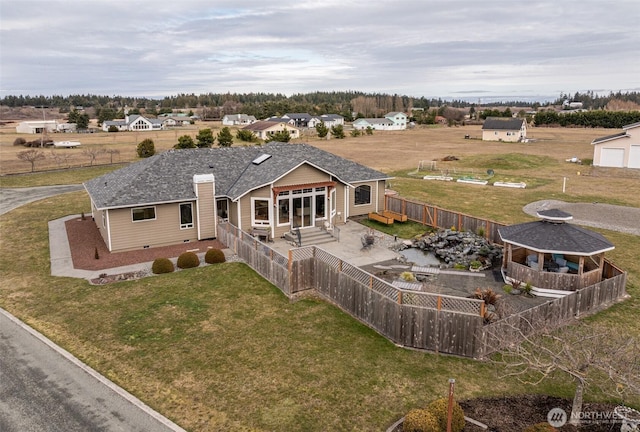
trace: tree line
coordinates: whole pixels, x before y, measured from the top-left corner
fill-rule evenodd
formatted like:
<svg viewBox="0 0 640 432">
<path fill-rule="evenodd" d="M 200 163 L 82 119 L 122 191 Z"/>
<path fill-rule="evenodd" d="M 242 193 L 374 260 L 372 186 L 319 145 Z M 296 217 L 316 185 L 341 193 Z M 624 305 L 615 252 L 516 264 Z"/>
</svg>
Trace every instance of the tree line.
<svg viewBox="0 0 640 432">
<path fill-rule="evenodd" d="M 546 110 L 535 113 L 534 124 L 537 126 L 551 126 L 556 125 L 566 127 L 574 126 L 579 127 L 608 128 L 621 128 L 626 125 L 640 122 L 640 111 L 607 111 L 601 110 L 585 111 L 565 113 Z"/>
</svg>

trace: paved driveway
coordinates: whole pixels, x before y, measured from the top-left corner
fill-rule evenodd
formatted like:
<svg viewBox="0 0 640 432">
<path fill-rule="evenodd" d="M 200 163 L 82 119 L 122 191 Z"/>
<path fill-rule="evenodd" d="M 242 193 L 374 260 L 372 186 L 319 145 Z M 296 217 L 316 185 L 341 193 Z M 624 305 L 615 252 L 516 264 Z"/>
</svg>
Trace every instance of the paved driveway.
<svg viewBox="0 0 640 432">
<path fill-rule="evenodd" d="M 28 203 L 63 193 L 77 191 L 84 189 L 83 185 L 78 184 L 76 185 L 68 185 L 48 186 L 25 188 L 0 188 L 0 214 L 3 214 Z"/>
</svg>

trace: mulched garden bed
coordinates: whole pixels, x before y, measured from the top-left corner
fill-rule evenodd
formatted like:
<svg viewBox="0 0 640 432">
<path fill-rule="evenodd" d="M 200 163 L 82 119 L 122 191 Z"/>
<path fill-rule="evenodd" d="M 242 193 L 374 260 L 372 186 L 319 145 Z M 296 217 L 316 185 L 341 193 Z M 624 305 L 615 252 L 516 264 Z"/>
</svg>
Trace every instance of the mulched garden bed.
<svg viewBox="0 0 640 432">
<path fill-rule="evenodd" d="M 498 432 L 520 432 L 534 424 L 547 421 L 547 413 L 554 408 L 562 408 L 570 415 L 571 401 L 566 399 L 542 395 L 522 395 L 518 396 L 481 398 L 458 401 L 466 416 L 483 423 L 488 426 L 487 431 Z M 578 428 L 567 424 L 557 430 L 561 432 L 619 432 L 621 423 L 610 423 L 602 422 L 582 425 Z M 583 403 L 583 413 L 599 413 L 612 415 L 613 411 L 617 404 L 594 403 Z M 468 422 L 463 432 L 479 432 L 485 430 Z M 392 432 L 403 432 L 401 425 Z"/>
</svg>

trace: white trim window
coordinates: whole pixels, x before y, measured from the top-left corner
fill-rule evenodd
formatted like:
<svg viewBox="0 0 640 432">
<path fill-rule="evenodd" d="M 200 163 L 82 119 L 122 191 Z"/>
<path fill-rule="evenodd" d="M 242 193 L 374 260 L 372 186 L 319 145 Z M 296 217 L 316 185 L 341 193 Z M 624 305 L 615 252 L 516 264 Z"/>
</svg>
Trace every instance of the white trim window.
<svg viewBox="0 0 640 432">
<path fill-rule="evenodd" d="M 354 195 L 354 205 L 364 205 L 371 204 L 371 185 L 362 185 L 355 188 Z"/>
<path fill-rule="evenodd" d="M 180 229 L 190 229 L 194 227 L 193 218 L 193 208 L 192 203 L 182 203 L 179 205 L 180 223 Z"/>
<path fill-rule="evenodd" d="M 132 208 L 131 212 L 132 216 L 132 222 L 139 222 L 152 220 L 156 220 L 156 206 L 150 206 L 147 207 Z"/>
<path fill-rule="evenodd" d="M 251 220 L 252 226 L 266 226 L 270 225 L 270 216 L 271 200 L 267 198 L 256 198 L 252 197 L 251 202 Z"/>
</svg>

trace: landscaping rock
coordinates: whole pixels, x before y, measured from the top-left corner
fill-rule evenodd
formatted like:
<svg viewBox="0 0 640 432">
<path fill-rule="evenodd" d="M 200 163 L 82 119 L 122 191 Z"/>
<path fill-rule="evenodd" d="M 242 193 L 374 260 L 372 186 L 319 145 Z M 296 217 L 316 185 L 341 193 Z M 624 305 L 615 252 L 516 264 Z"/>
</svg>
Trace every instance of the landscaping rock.
<svg viewBox="0 0 640 432">
<path fill-rule="evenodd" d="M 488 268 L 502 260 L 503 251 L 501 247 L 490 243 L 484 238 L 472 232 L 464 232 L 448 229 L 444 229 L 413 240 L 411 246 L 403 242 L 402 249 L 410 247 L 417 248 L 427 252 L 432 252 L 445 263 L 441 267 L 452 267 L 456 264 L 460 264 L 468 267 L 471 262 L 476 260 L 482 262 L 484 268 Z"/>
</svg>

